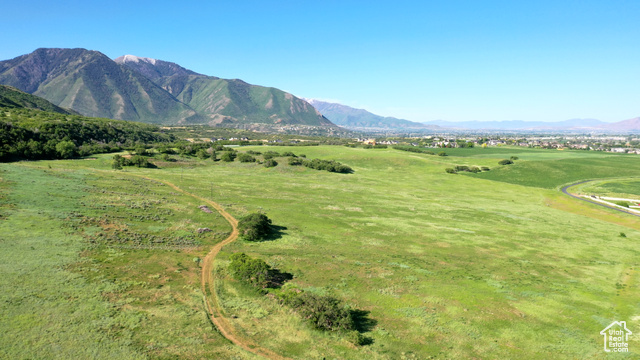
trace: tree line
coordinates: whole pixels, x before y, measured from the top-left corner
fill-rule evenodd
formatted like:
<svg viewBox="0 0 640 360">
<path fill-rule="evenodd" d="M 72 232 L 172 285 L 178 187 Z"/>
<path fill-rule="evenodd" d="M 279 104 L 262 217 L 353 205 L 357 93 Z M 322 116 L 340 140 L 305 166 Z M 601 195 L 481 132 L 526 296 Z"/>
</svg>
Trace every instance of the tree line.
<svg viewBox="0 0 640 360">
<path fill-rule="evenodd" d="M 77 115 L 71 115 L 27 109 L 14 109 L 0 108 L 0 161 L 4 162 L 25 159 L 31 160 L 52 159 L 63 159 L 100 153 L 116 152 L 143 143 L 158 143 L 176 141 L 172 135 L 162 133 L 157 126 L 126 121 L 86 117 Z"/>
</svg>

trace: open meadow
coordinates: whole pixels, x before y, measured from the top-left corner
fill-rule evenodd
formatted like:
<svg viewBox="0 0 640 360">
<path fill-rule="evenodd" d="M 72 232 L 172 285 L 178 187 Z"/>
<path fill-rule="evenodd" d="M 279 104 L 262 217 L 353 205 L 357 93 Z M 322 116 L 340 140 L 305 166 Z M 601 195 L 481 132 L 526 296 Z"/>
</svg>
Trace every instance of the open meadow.
<svg viewBox="0 0 640 360">
<path fill-rule="evenodd" d="M 592 152 L 500 148 L 446 149 L 448 157 L 385 149 L 369 149 L 338 146 L 277 147 L 253 146 L 235 148 L 240 152 L 291 151 L 308 159 L 336 160 L 354 169 L 350 175 L 288 165 L 286 157 L 276 157 L 279 166 L 267 168 L 256 162 L 228 162 L 176 157 L 174 162 L 150 159 L 158 168 L 111 169 L 112 154 L 94 155 L 92 159 L 27 162 L 0 164 L 0 252 L 2 271 L 0 303 L 0 358 L 249 359 L 260 358 L 227 341 L 208 319 L 200 283 L 201 262 L 211 247 L 229 236 L 232 227 L 220 214 L 201 210 L 201 198 L 214 200 L 237 219 L 254 212 L 264 212 L 278 230 L 265 242 L 237 240 L 222 248 L 214 262 L 215 294 L 211 294 L 238 337 L 289 359 L 446 359 L 450 358 L 603 359 L 629 359 L 640 354 L 640 224 L 636 218 L 561 195 L 559 187 L 583 180 L 600 179 L 586 190 L 639 196 L 640 157 Z M 356 327 L 366 341 L 358 347 L 339 333 L 315 331 L 289 308 L 276 301 L 278 293 L 287 289 L 332 296 L 348 304 L 356 316 Z M 265 296 L 228 276 L 229 256 L 240 251 L 259 259 L 294 277 Z M 633 333 L 627 354 L 605 354 L 600 331 L 613 321 L 626 321 Z M 489 167 L 489 172 L 449 174 L 444 170 L 459 165 Z M 512 165 L 497 165 L 511 156 L 519 157 Z M 169 183 L 195 196 L 176 191 Z"/>
</svg>

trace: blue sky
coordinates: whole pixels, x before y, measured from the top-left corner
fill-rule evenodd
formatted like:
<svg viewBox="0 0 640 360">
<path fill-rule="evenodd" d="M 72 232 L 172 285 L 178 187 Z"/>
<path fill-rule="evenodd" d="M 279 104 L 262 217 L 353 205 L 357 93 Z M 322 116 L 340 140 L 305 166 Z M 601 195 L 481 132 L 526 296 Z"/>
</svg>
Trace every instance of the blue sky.
<svg viewBox="0 0 640 360">
<path fill-rule="evenodd" d="M 377 113 L 416 121 L 523 120 L 557 121 L 575 118 L 593 118 L 605 121 L 617 121 L 640 116 L 640 1 L 545 0 L 423 1 L 209 1 L 205 2 L 183 1 L 36 1 L 22 0 L 0 5 L 0 33 L 4 34 L 0 54 L 0 59 L 10 59 L 42 47 L 80 47 L 100 51 L 112 58 L 129 54 L 171 61 L 198 72 L 225 78 L 239 78 L 253 84 L 277 87 L 301 97 L 331 100 Z"/>
</svg>

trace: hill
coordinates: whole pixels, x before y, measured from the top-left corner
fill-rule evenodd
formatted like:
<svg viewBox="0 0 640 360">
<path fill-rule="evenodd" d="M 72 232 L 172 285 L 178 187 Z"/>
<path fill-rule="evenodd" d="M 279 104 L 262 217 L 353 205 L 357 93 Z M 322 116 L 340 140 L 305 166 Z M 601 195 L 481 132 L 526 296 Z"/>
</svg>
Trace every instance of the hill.
<svg viewBox="0 0 640 360">
<path fill-rule="evenodd" d="M 377 115 L 363 109 L 357 109 L 341 104 L 326 102 L 314 99 L 307 99 L 307 101 L 334 123 L 337 125 L 355 129 L 429 129 L 440 128 L 436 125 L 430 125 L 392 117 L 385 117 Z"/>
<path fill-rule="evenodd" d="M 175 140 L 174 136 L 162 132 L 157 126 L 135 122 L 100 118 L 93 118 L 72 114 L 13 107 L 0 104 L 0 162 L 24 159 L 35 160 L 68 158 L 116 151 L 120 151 L 125 147 L 132 147 L 139 144 L 170 142 Z"/>
<path fill-rule="evenodd" d="M 73 112 L 59 107 L 44 99 L 21 91 L 13 87 L 4 85 L 0 85 L 0 107 L 13 108 L 22 108 L 54 112 L 62 114 L 72 114 Z"/>
<path fill-rule="evenodd" d="M 630 119 L 608 124 L 604 124 L 600 126 L 600 128 L 611 131 L 621 131 L 625 132 L 627 131 L 631 132 L 636 131 L 640 131 L 640 117 Z"/>
<path fill-rule="evenodd" d="M 60 107 L 69 108 L 87 116 L 165 124 L 223 124 L 227 126 L 236 126 L 253 123 L 277 125 L 295 124 L 330 127 L 334 125 L 303 100 L 277 89 L 251 85 L 239 80 L 228 80 L 202 75 L 170 62 L 127 55 L 114 60 L 99 52 L 82 49 L 38 49 L 32 53 L 0 62 L 0 84 L 4 84 L 41 97 Z"/>
</svg>

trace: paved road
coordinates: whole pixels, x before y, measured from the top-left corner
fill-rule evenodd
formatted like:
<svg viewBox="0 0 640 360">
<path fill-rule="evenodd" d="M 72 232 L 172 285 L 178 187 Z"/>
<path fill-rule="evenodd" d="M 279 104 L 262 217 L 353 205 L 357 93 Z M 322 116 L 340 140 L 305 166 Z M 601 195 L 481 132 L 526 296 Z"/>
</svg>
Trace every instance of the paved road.
<svg viewBox="0 0 640 360">
<path fill-rule="evenodd" d="M 572 194 L 567 191 L 568 188 L 585 183 L 589 182 L 594 180 L 585 180 L 587 181 L 583 181 L 568 185 L 562 188 L 561 191 L 565 194 L 571 197 L 584 201 L 600 206 L 615 210 L 627 214 L 635 216 L 640 217 L 640 214 L 637 214 L 633 213 L 611 206 L 594 201 L 590 200 L 587 198 L 582 197 Z"/>
</svg>

